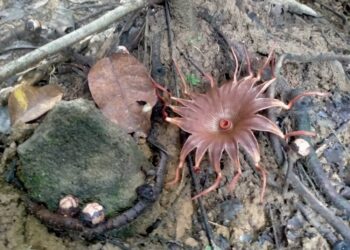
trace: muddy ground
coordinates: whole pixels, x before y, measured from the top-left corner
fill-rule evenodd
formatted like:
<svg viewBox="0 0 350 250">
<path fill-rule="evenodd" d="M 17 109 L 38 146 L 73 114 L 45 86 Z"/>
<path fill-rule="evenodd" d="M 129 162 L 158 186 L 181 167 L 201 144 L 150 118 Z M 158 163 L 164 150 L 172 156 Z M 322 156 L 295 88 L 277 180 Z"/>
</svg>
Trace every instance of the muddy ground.
<svg viewBox="0 0 350 250">
<path fill-rule="evenodd" d="M 95 36 L 83 55 L 96 58 L 106 35 L 114 30 L 115 38 L 106 50 L 113 50 L 118 43 L 124 45 L 150 69 L 155 79 L 169 88 L 174 94 L 180 90 L 174 79 L 174 71 L 171 65 L 171 53 L 186 76 L 191 78 L 193 91 L 205 92 L 208 85 L 191 61 L 220 82 L 232 78 L 234 64 L 230 52 L 225 44 L 225 40 L 238 51 L 239 62 L 244 62 L 243 43 L 253 59 L 253 68 L 256 73 L 271 49 L 275 48 L 277 59 L 284 53 L 305 55 L 332 52 L 345 55 L 350 55 L 350 6 L 347 0 L 329 1 L 302 1 L 322 16 L 316 16 L 307 9 L 287 5 L 287 1 L 243 1 L 221 0 L 217 1 L 197 0 L 191 4 L 186 1 L 171 2 L 170 9 L 172 37 L 170 50 L 164 6 L 158 5 L 129 15 L 108 30 Z M 217 246 L 223 249 L 276 249 L 276 236 L 281 249 L 331 249 L 334 243 L 320 234 L 316 227 L 304 218 L 296 205 L 304 200 L 291 189 L 284 193 L 280 191 L 285 179 L 277 163 L 267 133 L 257 133 L 261 154 L 261 164 L 266 167 L 273 184 L 268 186 L 264 205 L 259 204 L 260 176 L 248 163 L 245 155 L 241 154 L 243 174 L 233 194 L 227 194 L 224 186 L 234 175 L 229 161 L 225 155 L 222 163 L 225 179 L 218 190 L 212 192 L 202 198 Z M 148 211 L 134 223 L 132 233 L 117 236 L 107 234 L 91 242 L 72 234 L 52 231 L 27 212 L 21 198 L 24 194 L 13 185 L 7 183 L 5 177 L 0 180 L 0 249 L 211 249 L 204 228 L 198 202 L 190 199 L 194 194 L 192 182 L 185 168 L 183 180 L 177 187 L 163 190 L 160 200 Z M 330 97 L 312 99 L 309 112 L 312 128 L 318 136 L 311 141 L 329 178 L 338 191 L 349 188 L 350 140 L 350 64 L 333 61 L 307 63 L 293 62 L 284 64 L 281 71 L 285 83 L 277 86 L 277 98 L 284 99 L 283 90 L 285 86 L 307 90 L 319 90 L 331 93 Z M 2 37 L 11 37 L 1 45 L 0 66 L 46 42 L 39 39 L 18 35 L 8 36 L 17 32 L 29 18 L 40 20 L 44 24 L 55 23 L 54 17 L 61 1 L 49 0 L 18 1 L 0 0 L 0 33 Z M 60 73 L 56 70 L 51 74 L 50 81 L 58 83 L 65 89 L 64 99 L 68 100 L 80 97 L 91 99 L 86 83 L 86 71 L 64 71 Z M 160 121 L 157 125 L 157 137 L 170 154 L 166 182 L 173 180 L 181 146 L 178 128 Z M 81 26 L 115 6 L 109 1 L 73 1 L 66 1 L 66 8 L 72 11 L 77 26 Z M 202 172 L 197 175 L 201 189 L 210 185 L 215 179 L 215 174 L 206 159 L 202 165 Z M 277 111 L 279 125 L 285 130 L 291 130 L 293 126 L 289 113 Z M 76 57 L 54 65 L 63 70 L 68 66 L 81 63 Z M 297 171 L 306 184 L 309 176 L 299 163 Z M 328 205 L 331 210 L 342 216 L 319 192 L 316 197 Z M 3 137 L 1 147 L 2 155 L 9 146 Z M 324 228 L 329 226 L 319 215 L 315 218 Z M 13 85 L 16 81 L 12 78 L 3 83 L 1 87 Z M 242 77 L 248 73 L 244 63 L 240 70 Z M 152 152 L 143 144 L 146 153 L 152 160 Z M 19 48 L 9 47 L 15 41 L 19 41 Z M 7 164 L 2 164 L 2 173 L 6 172 Z M 81 52 L 80 45 L 73 48 Z M 32 47 L 22 41 L 29 41 Z M 340 236 L 331 229 L 335 236 Z"/>
</svg>

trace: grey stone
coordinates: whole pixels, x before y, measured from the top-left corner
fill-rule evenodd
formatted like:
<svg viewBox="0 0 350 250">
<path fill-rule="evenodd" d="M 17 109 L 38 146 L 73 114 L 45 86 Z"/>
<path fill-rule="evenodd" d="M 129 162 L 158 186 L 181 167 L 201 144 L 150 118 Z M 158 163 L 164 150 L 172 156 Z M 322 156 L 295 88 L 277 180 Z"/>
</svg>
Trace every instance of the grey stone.
<svg viewBox="0 0 350 250">
<path fill-rule="evenodd" d="M 9 133 L 11 126 L 9 114 L 8 109 L 7 107 L 0 106 L 0 133 L 7 134 Z"/>
<path fill-rule="evenodd" d="M 28 191 L 30 197 L 45 203 L 50 210 L 55 211 L 61 198 L 66 195 L 70 194 L 78 197 L 83 204 L 90 202 L 99 202 L 106 210 L 106 216 L 111 215 L 131 206 L 136 197 L 135 189 L 145 181 L 140 166 L 146 166 L 150 164 L 131 137 L 125 132 L 104 117 L 102 113 L 95 107 L 93 103 L 82 99 L 71 101 L 62 101 L 47 115 L 32 137 L 18 147 L 20 162 L 18 174 Z"/>
</svg>

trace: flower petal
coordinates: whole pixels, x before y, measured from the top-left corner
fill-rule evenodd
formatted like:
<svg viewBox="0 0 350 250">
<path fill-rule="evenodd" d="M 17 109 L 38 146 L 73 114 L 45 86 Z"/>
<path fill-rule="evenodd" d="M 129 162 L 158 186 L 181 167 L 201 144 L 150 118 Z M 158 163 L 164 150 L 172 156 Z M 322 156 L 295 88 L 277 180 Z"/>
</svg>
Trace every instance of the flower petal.
<svg viewBox="0 0 350 250">
<path fill-rule="evenodd" d="M 212 111 L 217 114 L 223 114 L 223 108 L 222 103 L 223 105 L 222 91 L 219 90 L 221 89 L 216 88 L 212 88 L 206 93 L 207 97 L 205 105 L 208 109 L 210 111 Z M 206 109 L 205 112 L 207 112 Z"/>
<path fill-rule="evenodd" d="M 200 164 L 206 152 L 207 151 L 210 144 L 210 141 L 206 140 L 202 140 L 197 147 L 197 149 L 195 155 L 195 168 L 199 168 L 200 166 Z"/>
<path fill-rule="evenodd" d="M 185 106 L 191 106 L 195 105 L 195 102 L 193 100 L 189 100 L 175 97 L 172 96 L 171 99 Z"/>
<path fill-rule="evenodd" d="M 239 157 L 239 153 L 238 146 L 237 142 L 233 141 L 230 143 L 226 143 L 225 145 L 225 149 L 231 160 L 235 168 L 238 168 L 240 166 Z"/>
<path fill-rule="evenodd" d="M 185 160 L 186 158 L 191 151 L 197 147 L 199 139 L 196 137 L 192 135 L 190 135 L 187 139 L 182 148 L 180 154 L 180 162 L 186 161 Z"/>
<path fill-rule="evenodd" d="M 256 114 L 250 118 L 247 119 L 239 125 L 247 129 L 255 130 L 256 131 L 260 131 L 269 132 L 281 137 L 282 138 L 284 138 L 284 134 L 282 132 L 277 126 L 277 125 L 267 118 L 261 115 L 257 114 Z"/>
<path fill-rule="evenodd" d="M 225 146 L 226 151 L 231 159 L 232 163 L 233 166 L 236 171 L 236 173 L 233 178 L 230 182 L 228 186 L 228 189 L 230 192 L 234 190 L 242 173 L 240 164 L 239 159 L 239 154 L 238 145 L 236 141 L 232 141 L 231 143 L 227 143 Z"/>
<path fill-rule="evenodd" d="M 251 76 L 248 76 L 240 80 L 238 84 L 239 84 L 240 91 L 243 93 L 248 93 L 253 87 L 256 82 L 256 78 L 255 78 Z"/>
<path fill-rule="evenodd" d="M 202 125 L 198 125 L 198 120 L 194 120 L 192 117 L 188 119 L 187 118 L 177 117 L 166 117 L 165 119 L 166 121 L 175 125 L 182 129 L 182 130 L 191 134 L 196 133 L 196 132 L 203 133 L 203 127 Z"/>
<path fill-rule="evenodd" d="M 181 128 L 182 128 L 183 123 L 184 125 L 184 120 L 183 118 L 175 117 L 166 117 L 165 119 L 166 121 L 175 125 Z"/>
<path fill-rule="evenodd" d="M 224 145 L 221 143 L 214 143 L 210 145 L 208 151 L 209 156 L 209 160 L 212 165 L 213 166 L 216 173 L 222 172 L 221 171 L 220 166 L 220 162 L 224 148 Z"/>
<path fill-rule="evenodd" d="M 257 86 L 253 89 L 255 97 L 257 97 L 263 93 L 270 85 L 276 81 L 276 78 L 274 78 L 261 84 Z"/>
<path fill-rule="evenodd" d="M 247 108 L 247 113 L 256 113 L 263 110 L 273 107 L 280 107 L 286 109 L 290 108 L 288 106 L 288 105 L 277 99 L 267 98 L 258 98 L 253 101 L 251 106 Z"/>
<path fill-rule="evenodd" d="M 237 141 L 252 158 L 254 162 L 254 163 L 258 163 L 260 161 L 260 157 L 259 146 L 257 141 L 252 131 L 247 129 L 248 130 L 242 130 L 237 137 Z"/>
<path fill-rule="evenodd" d="M 183 106 L 179 106 L 169 105 L 169 106 L 174 112 L 183 117 L 191 117 L 193 115 L 194 111 L 187 107 Z"/>
</svg>

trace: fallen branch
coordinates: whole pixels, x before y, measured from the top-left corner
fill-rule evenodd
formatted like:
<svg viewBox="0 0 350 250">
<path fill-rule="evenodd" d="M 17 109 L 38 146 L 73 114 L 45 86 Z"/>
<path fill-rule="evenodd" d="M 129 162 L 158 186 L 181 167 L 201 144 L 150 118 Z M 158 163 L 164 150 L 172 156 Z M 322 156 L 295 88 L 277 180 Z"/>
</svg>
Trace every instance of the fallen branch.
<svg viewBox="0 0 350 250">
<path fill-rule="evenodd" d="M 321 202 L 315 197 L 312 193 L 300 180 L 292 171 L 289 176 L 288 181 L 295 191 L 298 194 L 306 201 L 311 208 L 322 216 L 346 241 L 350 241 L 350 229 L 348 225 L 344 221 L 338 217 L 332 212 Z M 286 171 L 288 163 L 285 163 L 285 171 Z M 289 163 L 294 165 L 293 161 L 289 161 Z M 291 168 L 294 166 L 288 166 Z"/>
<path fill-rule="evenodd" d="M 272 206 L 273 205 L 269 204 L 268 205 L 269 214 L 272 226 L 273 232 L 276 248 L 278 250 L 282 249 L 280 240 L 278 226 L 276 225 L 280 224 L 276 221 L 275 215 L 273 211 Z"/>
<path fill-rule="evenodd" d="M 321 190 L 332 203 L 336 207 L 346 214 L 346 216 L 350 217 L 350 202 L 337 193 L 336 189 L 334 188 L 323 169 L 322 165 L 319 160 L 313 148 L 311 148 L 310 153 L 306 158 L 304 164 L 309 171 L 315 179 L 318 186 Z M 295 125 L 295 130 L 300 130 L 311 131 L 311 126 L 309 116 L 307 110 L 307 106 L 300 103 L 295 103 L 292 113 L 292 119 Z M 309 138 L 303 138 L 307 140 Z"/>
<path fill-rule="evenodd" d="M 300 202 L 299 201 L 296 205 L 297 207 L 301 212 L 310 224 L 314 226 L 319 233 L 332 245 L 334 245 L 338 240 L 337 238 L 327 225 L 326 228 L 318 219 L 313 211 L 302 203 Z"/>
<path fill-rule="evenodd" d="M 146 0 L 129 0 L 124 4 L 107 13 L 94 21 L 72 32 L 49 43 L 1 67 L 0 72 L 0 83 L 5 80 L 9 77 L 30 67 L 42 60 L 48 56 L 54 54 L 67 47 L 81 40 L 86 37 L 95 33 L 101 31 L 110 25 L 114 22 L 127 14 L 140 8 L 145 7 L 148 1 Z"/>
<path fill-rule="evenodd" d="M 295 173 L 291 172 L 288 177 L 288 181 L 295 191 L 298 194 L 305 200 L 310 207 L 327 221 L 346 241 L 350 241 L 350 228 L 343 220 L 338 217 L 321 202 L 316 197 L 300 180 Z M 281 81 L 283 81 L 283 78 L 280 74 L 283 64 L 285 60 L 301 62 L 307 63 L 307 62 L 335 60 L 346 61 L 350 61 L 350 56 L 337 55 L 331 54 L 322 54 L 314 56 L 304 56 L 285 54 L 279 58 L 274 71 L 277 78 L 277 84 Z M 288 164 L 291 169 L 294 165 L 296 159 L 290 158 L 290 151 L 286 157 L 279 139 L 274 136 L 270 137 L 272 146 L 274 150 L 276 159 L 278 164 L 283 167 L 285 172 L 287 172 Z M 275 94 L 275 89 L 270 87 L 268 91 L 268 97 L 274 98 Z M 272 121 L 276 121 L 275 114 L 269 109 L 268 116 Z M 302 129 L 309 130 L 311 129 L 299 127 L 295 129 Z M 304 109 L 301 114 L 308 115 Z M 304 123 L 300 121 L 296 123 L 303 124 Z M 293 106 L 297 108 L 298 104 Z M 300 119 L 304 119 L 303 115 Z M 286 88 L 288 92 L 290 89 Z M 295 114 L 296 117 L 299 114 Z"/>
<path fill-rule="evenodd" d="M 350 202 L 345 199 L 337 193 L 335 189 L 330 182 L 327 177 L 323 170 L 322 166 L 315 152 L 312 148 L 310 155 L 306 158 L 306 162 L 305 164 L 309 170 L 314 174 L 318 185 L 326 195 L 329 200 L 338 208 L 343 211 L 344 211 L 347 216 L 350 216 Z M 280 74 L 284 61 L 292 61 L 304 63 L 336 60 L 346 62 L 350 62 L 350 56 L 346 55 L 338 55 L 330 53 L 326 53 L 315 55 L 300 55 L 290 54 L 286 53 L 281 56 L 278 61 L 275 68 L 275 75 L 277 78 L 277 82 L 283 78 Z M 311 127 L 309 119 L 307 112 L 306 107 L 300 104 L 300 102 L 295 104 L 292 111 L 290 112 L 294 121 L 296 130 L 301 130 L 310 131 Z M 276 151 L 278 155 L 277 159 L 279 164 L 283 161 L 283 157 L 276 141 L 276 139 L 272 139 L 273 146 Z M 274 88 L 269 88 L 269 97 L 273 98 L 275 93 L 274 92 Z M 272 113 L 269 113 L 269 118 L 274 118 Z"/>
</svg>

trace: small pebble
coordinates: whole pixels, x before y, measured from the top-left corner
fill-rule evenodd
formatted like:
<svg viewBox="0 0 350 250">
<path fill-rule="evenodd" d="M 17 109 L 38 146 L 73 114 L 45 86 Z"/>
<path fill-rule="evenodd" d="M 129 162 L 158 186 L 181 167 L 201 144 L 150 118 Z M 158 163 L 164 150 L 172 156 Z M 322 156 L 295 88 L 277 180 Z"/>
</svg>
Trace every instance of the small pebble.
<svg viewBox="0 0 350 250">
<path fill-rule="evenodd" d="M 332 250 L 350 250 L 350 243 L 345 241 L 338 241 L 333 245 Z"/>
<path fill-rule="evenodd" d="M 186 244 L 186 245 L 192 248 L 196 248 L 200 246 L 199 245 L 198 240 L 197 242 L 194 238 L 190 237 L 188 238 L 183 242 Z"/>
<path fill-rule="evenodd" d="M 221 221 L 223 225 L 227 226 L 236 216 L 238 213 L 244 207 L 238 199 L 230 199 L 232 200 L 227 200 L 223 202 L 220 206 L 221 213 L 220 214 L 220 221 Z"/>
</svg>

